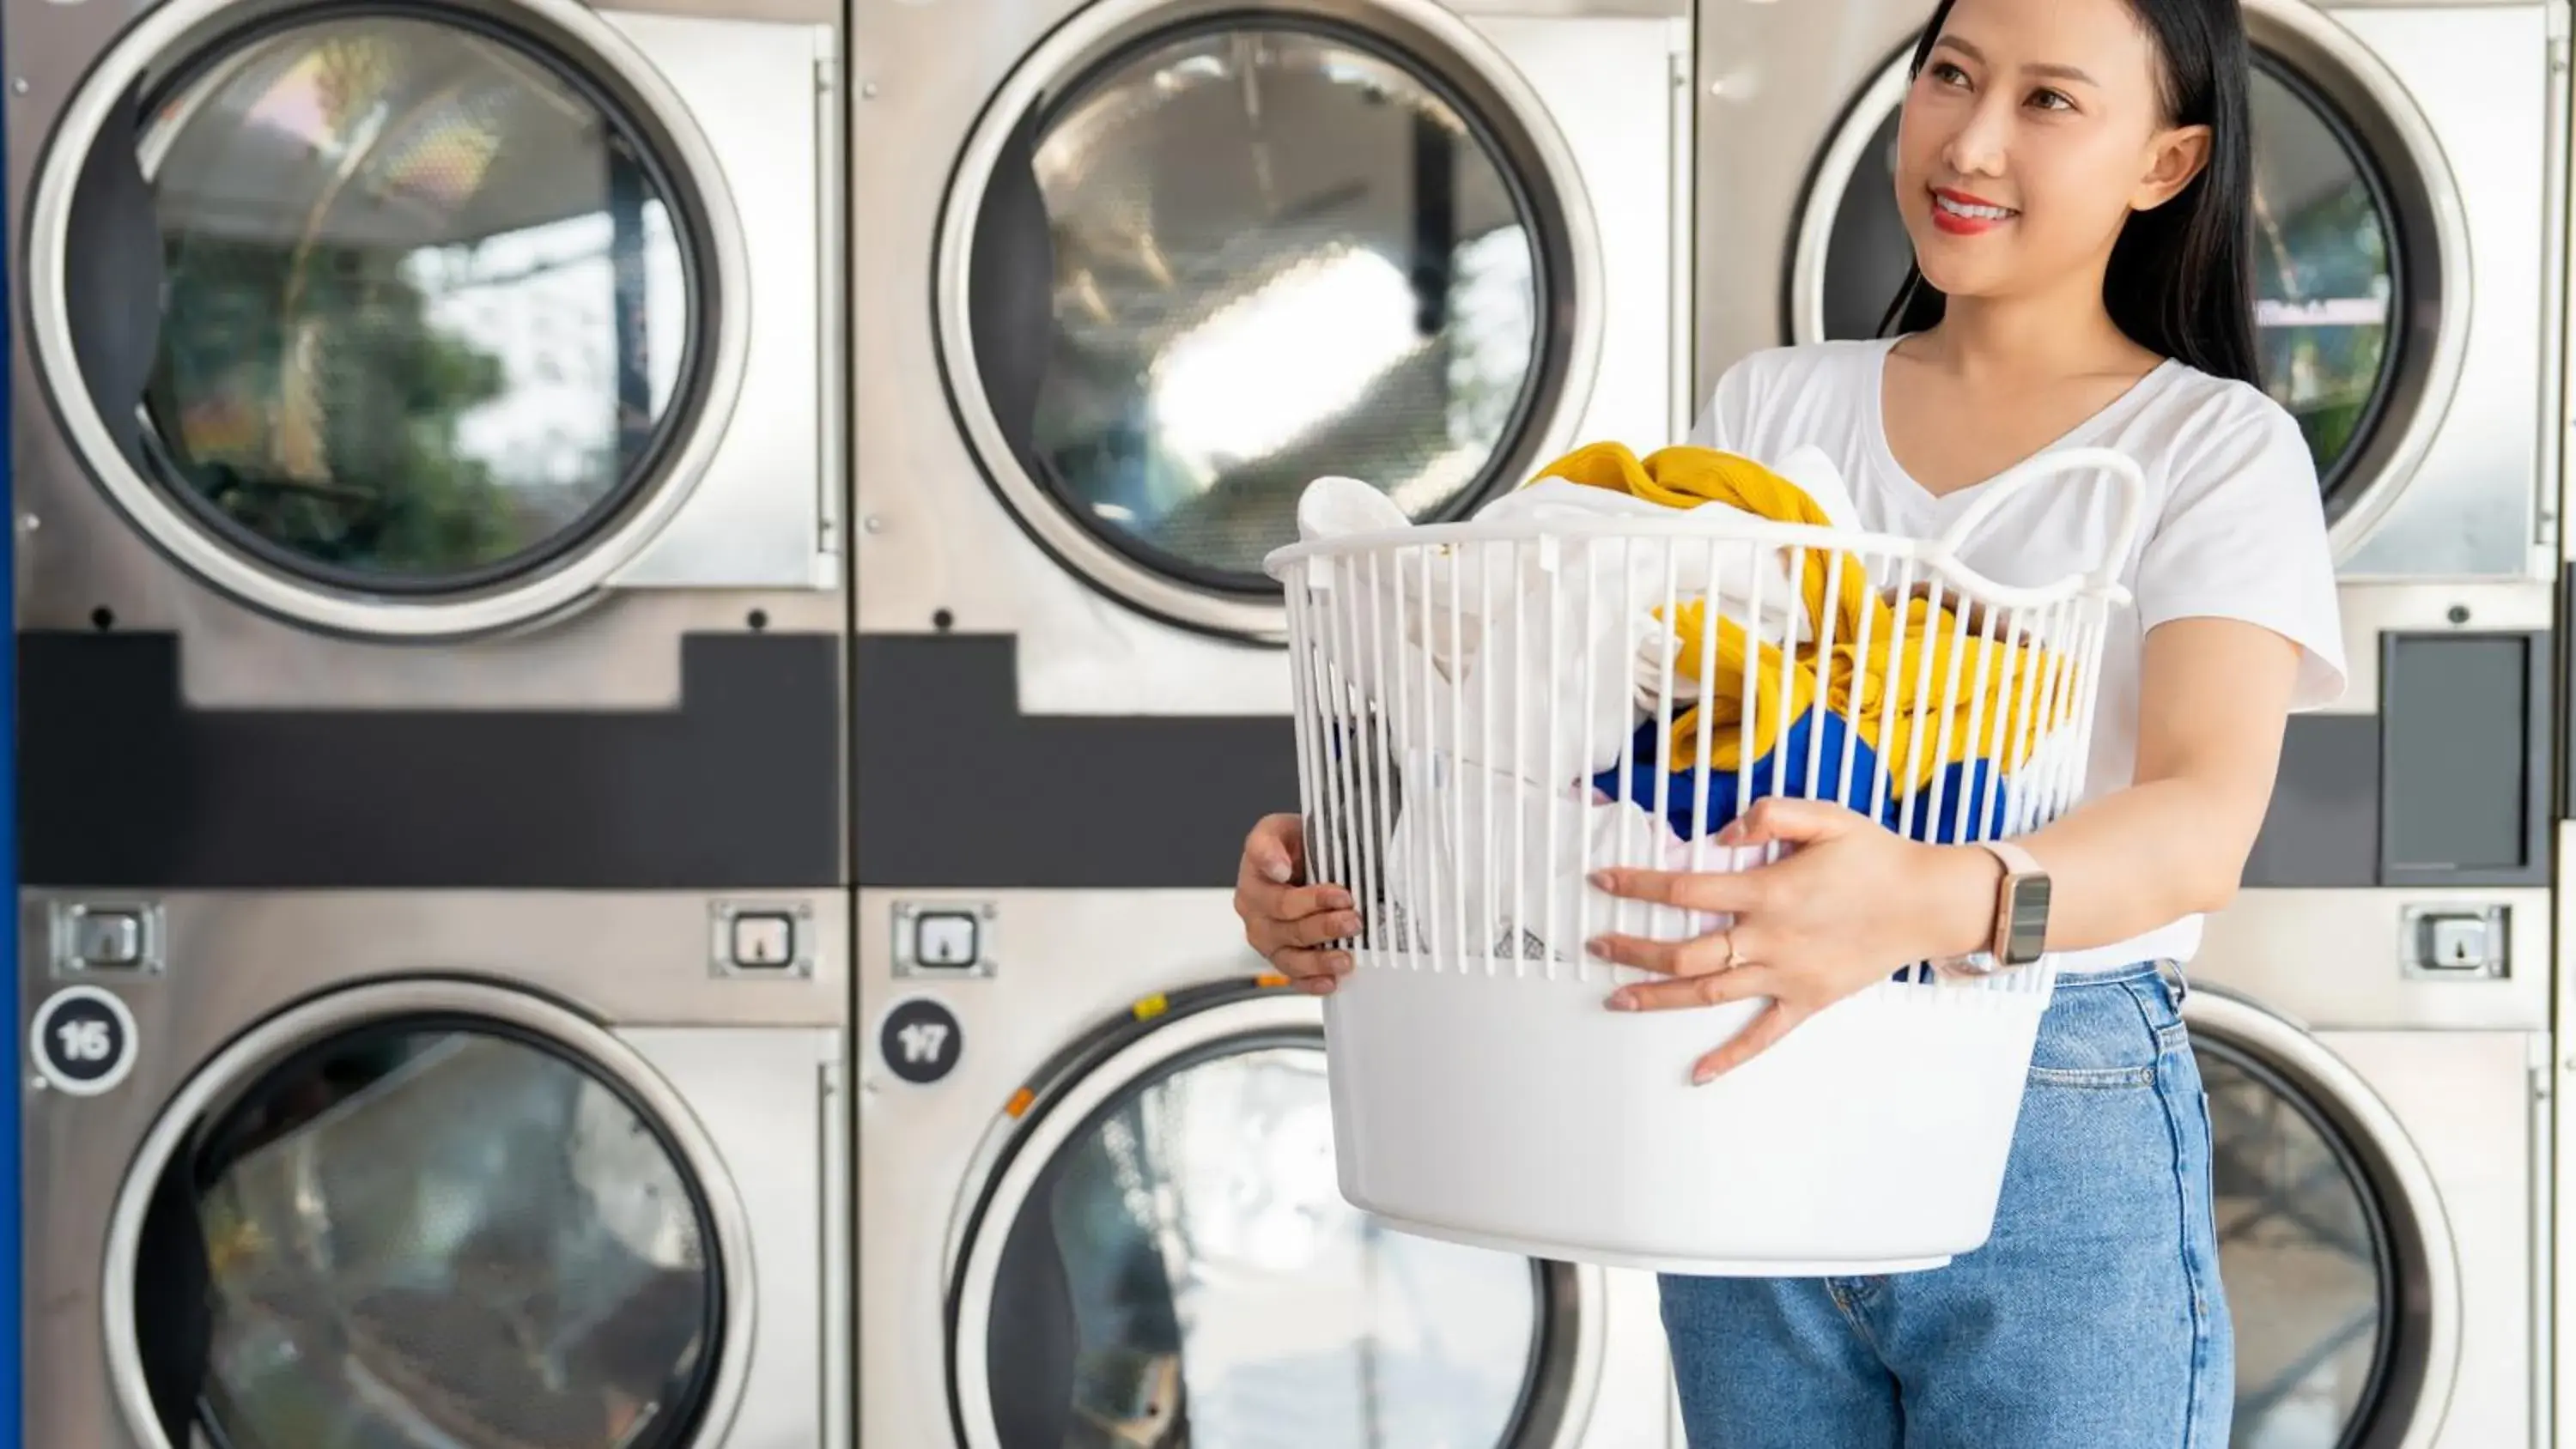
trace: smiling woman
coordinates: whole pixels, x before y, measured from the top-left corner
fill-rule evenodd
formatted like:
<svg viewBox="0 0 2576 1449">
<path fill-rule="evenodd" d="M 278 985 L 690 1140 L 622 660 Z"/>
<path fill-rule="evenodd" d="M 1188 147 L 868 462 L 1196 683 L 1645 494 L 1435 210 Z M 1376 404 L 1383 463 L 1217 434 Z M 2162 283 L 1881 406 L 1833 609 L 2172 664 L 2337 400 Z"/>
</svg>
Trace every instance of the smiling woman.
<svg viewBox="0 0 2576 1449">
<path fill-rule="evenodd" d="M 1816 446 L 1847 483 L 1862 528 L 1917 538 L 1945 536 L 1972 510 L 1985 524 L 1959 560 L 1990 580 L 2022 586 L 2069 574 L 2111 548 L 2132 604 L 2113 613 L 2098 672 L 2098 720 L 2074 810 L 2006 844 L 1929 844 L 1817 799 L 1759 799 L 1720 841 L 1765 848 L 1772 863 L 1737 872 L 1613 872 L 1596 883 L 1610 895 L 1683 908 L 1721 923 L 1696 941 L 1611 934 L 1590 944 L 1594 957 L 1663 977 L 1618 989 L 1607 1005 L 1636 1013 L 1744 1002 L 1759 1009 L 1695 1065 L 1698 1079 L 1731 1072 L 1813 1018 L 1918 960 L 1967 977 L 2031 967 L 2055 971 L 1988 1244 L 1938 1269 L 1859 1279 L 1666 1277 L 1663 1309 L 1692 1443 L 1856 1449 L 1924 1442 L 2018 1448 L 2226 1443 L 2231 1412 L 2232 1332 L 2212 1228 L 2208 1105 L 2179 1007 L 2202 916 L 2231 896 L 2270 796 L 2287 713 L 2335 700 L 2345 679 L 2326 525 L 2307 438 L 2258 384 L 2252 299 L 2249 50 L 2236 0 L 1943 0 L 1908 67 L 1887 198 L 1909 239 L 1910 265 L 1879 337 L 1759 352 L 1726 370 L 1691 442 L 1767 461 Z M 1355 898 L 1340 882 L 1304 881 L 1300 822 L 1274 816 L 1248 840 L 1237 897 L 1252 943 L 1311 992 L 1351 985 Z M 1997 497 L 1993 481 L 2027 459 L 2108 447 L 2139 464 L 2151 527 L 2120 551 L 2115 491 L 2087 472 Z"/>
</svg>

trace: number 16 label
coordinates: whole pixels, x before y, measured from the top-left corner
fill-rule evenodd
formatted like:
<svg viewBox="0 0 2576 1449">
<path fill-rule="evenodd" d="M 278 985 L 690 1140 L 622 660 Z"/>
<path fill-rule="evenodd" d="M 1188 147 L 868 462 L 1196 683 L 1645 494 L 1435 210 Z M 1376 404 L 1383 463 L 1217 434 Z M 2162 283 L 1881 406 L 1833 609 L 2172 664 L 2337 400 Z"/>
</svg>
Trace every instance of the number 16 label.
<svg viewBox="0 0 2576 1449">
<path fill-rule="evenodd" d="M 39 1080 L 53 1089 L 76 1096 L 98 1096 L 118 1086 L 131 1071 L 135 1061 L 137 1029 L 132 1014 L 120 998 L 100 987 L 81 985 L 58 990 L 38 1007 L 32 1022 L 28 1046 Z"/>
</svg>

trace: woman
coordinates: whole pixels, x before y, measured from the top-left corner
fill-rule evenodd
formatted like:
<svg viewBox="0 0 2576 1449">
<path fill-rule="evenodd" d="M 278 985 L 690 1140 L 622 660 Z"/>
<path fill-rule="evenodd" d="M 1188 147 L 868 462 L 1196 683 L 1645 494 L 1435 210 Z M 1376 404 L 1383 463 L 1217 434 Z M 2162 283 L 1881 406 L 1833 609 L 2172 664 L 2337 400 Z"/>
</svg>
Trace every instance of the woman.
<svg viewBox="0 0 2576 1449">
<path fill-rule="evenodd" d="M 2232 1339 L 2212 1231 L 2207 1103 L 2178 1010 L 2201 915 L 2228 902 L 2266 810 L 2288 712 L 2332 701 L 2344 681 L 2332 570 L 2314 467 L 2295 422 L 2256 387 L 2249 254 L 2248 49 L 2236 0 L 1943 0 L 1915 54 L 1901 121 L 1896 190 L 1917 260 L 1878 340 L 1781 349 L 1747 358 L 1725 373 L 1691 441 L 1767 460 L 1811 442 L 1833 454 L 1870 528 L 1928 536 L 1968 507 L 1985 479 L 2050 448 L 2108 445 L 2136 458 L 2149 478 L 2148 523 L 2122 574 L 2136 601 L 2106 644 L 2095 747 L 2080 806 L 2007 850 L 1914 843 L 1832 803 L 1764 799 L 1733 827 L 1739 839 L 1797 847 L 1777 864 L 1739 874 L 1608 873 L 1610 894 L 1736 915 L 1733 929 L 1689 943 L 1604 937 L 1597 953 L 1669 978 L 1614 992 L 1612 1009 L 1662 1010 L 1756 997 L 1773 1003 L 1743 1034 L 1693 1067 L 1698 1080 L 1735 1067 L 1826 1006 L 1909 962 L 2047 947 L 2065 972 L 2043 1020 L 1991 1242 L 1941 1269 L 1851 1280 L 1665 1279 L 1663 1312 L 1693 1446 L 2027 1449 L 2224 1446 L 2232 1407 Z M 1304 884 L 1297 820 L 1271 817 L 1247 841 L 1237 899 L 1251 942 L 1304 989 L 1327 994 L 1351 963 L 1328 944 L 1360 931 L 1345 890 Z M 2092 563 L 2113 529 L 2109 488 L 2069 474 L 2010 499 L 1968 552 L 1971 565 L 2007 582 L 2043 582 Z"/>
</svg>

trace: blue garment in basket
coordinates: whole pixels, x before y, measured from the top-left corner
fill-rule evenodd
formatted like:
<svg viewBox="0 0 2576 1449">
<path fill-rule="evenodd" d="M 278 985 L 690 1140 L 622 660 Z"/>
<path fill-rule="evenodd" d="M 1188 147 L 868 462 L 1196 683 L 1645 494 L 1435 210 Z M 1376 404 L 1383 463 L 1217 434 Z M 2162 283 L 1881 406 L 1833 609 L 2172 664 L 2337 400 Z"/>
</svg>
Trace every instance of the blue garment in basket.
<svg viewBox="0 0 2576 1449">
<path fill-rule="evenodd" d="M 1771 795 L 1829 800 L 1868 814 L 1875 800 L 1879 822 L 1918 841 L 1943 844 L 1994 838 L 2004 833 L 2011 794 L 2008 780 L 1997 780 L 1992 761 L 1982 758 L 1946 765 L 1910 803 L 1881 774 L 1877 753 L 1839 713 L 1815 708 L 1788 726 L 1777 750 L 1754 761 L 1747 771 L 1712 770 L 1707 777 L 1706 829 L 1713 833 L 1735 819 L 1752 801 Z M 1661 788 L 1668 793 L 1663 817 L 1679 839 L 1693 839 L 1700 775 L 1688 767 L 1665 775 L 1660 754 L 1666 731 L 1656 719 L 1642 721 L 1632 736 L 1627 789 L 1623 796 L 1617 766 L 1594 775 L 1593 786 L 1611 799 L 1629 799 L 1652 814 Z"/>
</svg>

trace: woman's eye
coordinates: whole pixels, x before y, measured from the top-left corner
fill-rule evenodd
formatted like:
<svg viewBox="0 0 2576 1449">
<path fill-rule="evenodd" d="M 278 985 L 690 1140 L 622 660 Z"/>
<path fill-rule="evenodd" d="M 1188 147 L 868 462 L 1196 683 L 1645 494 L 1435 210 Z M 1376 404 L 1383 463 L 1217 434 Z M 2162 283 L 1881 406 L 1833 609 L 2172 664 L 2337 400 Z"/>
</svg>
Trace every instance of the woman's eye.
<svg viewBox="0 0 2576 1449">
<path fill-rule="evenodd" d="M 1929 73 L 1936 82 L 1943 85 L 1965 85 L 1969 79 L 1958 66 L 1949 63 L 1936 61 L 1929 68 Z"/>
<path fill-rule="evenodd" d="M 2046 110 L 2073 110 L 2073 102 L 2061 92 L 2042 88 L 2031 96 L 2031 104 Z"/>
</svg>

